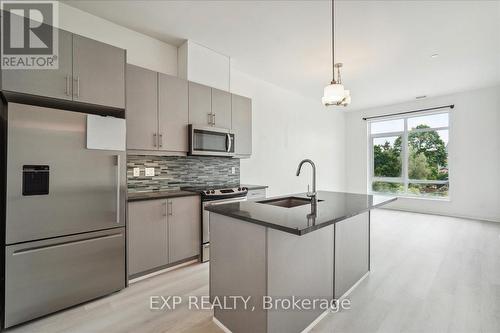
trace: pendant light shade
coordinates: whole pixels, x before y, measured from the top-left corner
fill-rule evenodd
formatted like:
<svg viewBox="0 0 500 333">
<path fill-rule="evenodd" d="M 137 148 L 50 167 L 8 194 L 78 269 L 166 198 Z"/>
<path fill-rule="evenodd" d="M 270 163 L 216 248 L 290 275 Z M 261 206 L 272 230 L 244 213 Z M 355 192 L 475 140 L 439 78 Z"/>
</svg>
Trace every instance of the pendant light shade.
<svg viewBox="0 0 500 333">
<path fill-rule="evenodd" d="M 335 47 L 334 39 L 335 35 L 334 28 L 335 28 L 334 21 L 335 16 L 334 9 L 334 0 L 332 0 L 332 78 L 333 76 L 331 83 L 324 88 L 324 94 L 322 98 L 322 103 L 326 106 L 336 105 L 339 106 L 346 106 L 350 104 L 351 100 L 350 91 L 345 89 L 342 83 L 340 70 L 344 64 L 340 63 L 335 63 L 334 55 Z M 337 78 L 335 75 L 335 69 L 337 69 Z"/>
<path fill-rule="evenodd" d="M 326 106 L 332 105 L 336 105 L 341 101 L 344 99 L 345 94 L 346 90 L 345 90 L 343 85 L 341 84 L 334 83 L 332 82 L 331 84 L 326 86 L 324 89 L 324 94 L 322 98 L 322 103 Z"/>
</svg>

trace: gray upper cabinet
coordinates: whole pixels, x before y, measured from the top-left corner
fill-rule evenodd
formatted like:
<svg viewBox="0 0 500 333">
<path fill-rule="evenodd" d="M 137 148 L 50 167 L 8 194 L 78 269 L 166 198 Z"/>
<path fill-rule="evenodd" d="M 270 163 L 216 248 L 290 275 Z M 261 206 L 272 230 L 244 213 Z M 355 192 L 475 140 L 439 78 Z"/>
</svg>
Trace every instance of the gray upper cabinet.
<svg viewBox="0 0 500 333">
<path fill-rule="evenodd" d="M 59 43 L 59 69 L 31 70 L 2 70 L 2 90 L 87 103 L 125 109 L 125 72 L 126 54 L 125 50 L 121 49 L 59 29 L 58 33 Z"/>
<path fill-rule="evenodd" d="M 212 92 L 210 87 L 199 84 L 193 82 L 189 82 L 189 123 L 200 126 L 211 126 L 212 124 Z"/>
<path fill-rule="evenodd" d="M 168 199 L 168 220 L 169 254 L 169 262 L 172 263 L 188 258 L 199 255 L 200 249 L 200 228 L 201 224 L 200 209 L 200 198 L 196 196 Z"/>
<path fill-rule="evenodd" d="M 156 150 L 158 145 L 157 133 L 158 129 L 157 92 L 157 73 L 146 69 L 131 65 L 127 65 L 127 86 L 126 90 L 127 98 L 126 116 L 127 126 L 127 148 L 141 150 Z"/>
<path fill-rule="evenodd" d="M 127 149 L 136 150 L 144 150 L 178 152 L 184 153 L 188 151 L 188 82 L 179 78 L 141 68 L 133 65 L 127 65 L 127 106 L 126 110 L 127 122 Z"/>
<path fill-rule="evenodd" d="M 129 245 L 128 251 L 129 253 L 129 275 L 132 275 L 150 270 L 168 264 L 168 242 L 167 211 L 167 204 L 166 200 L 151 200 L 149 201 L 141 201 L 129 203 L 128 215 L 129 221 L 128 239 Z"/>
<path fill-rule="evenodd" d="M 233 94 L 232 95 L 232 129 L 235 134 L 235 154 L 244 157 L 252 154 L 252 102 L 249 98 Z"/>
<path fill-rule="evenodd" d="M 125 108 L 125 50 L 87 38 L 77 35 L 73 35 L 73 97 L 75 101 L 119 108 Z"/>
<path fill-rule="evenodd" d="M 228 92 L 213 88 L 212 89 L 212 103 L 213 125 L 219 128 L 224 128 L 231 129 L 231 94 Z"/>
<path fill-rule="evenodd" d="M 63 30 L 58 30 L 59 48 L 58 58 L 59 60 L 58 69 L 48 69 L 44 70 L 28 69 L 7 69 L 2 71 L 2 90 L 10 91 L 61 99 L 72 100 L 71 82 L 72 80 L 72 34 Z"/>
<path fill-rule="evenodd" d="M 158 76 L 158 124 L 159 150 L 181 152 L 188 152 L 188 123 L 189 119 L 188 110 L 188 82 L 179 78 L 160 73 Z"/>
</svg>

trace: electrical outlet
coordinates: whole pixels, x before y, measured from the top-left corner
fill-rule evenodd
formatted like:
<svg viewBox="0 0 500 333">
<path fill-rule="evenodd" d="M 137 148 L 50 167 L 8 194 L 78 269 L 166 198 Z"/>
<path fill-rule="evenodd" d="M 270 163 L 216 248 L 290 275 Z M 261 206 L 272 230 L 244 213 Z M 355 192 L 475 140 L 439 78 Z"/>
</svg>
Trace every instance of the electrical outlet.
<svg viewBox="0 0 500 333">
<path fill-rule="evenodd" d="M 153 168 L 145 168 L 145 176 L 151 177 L 155 176 L 155 169 Z"/>
<path fill-rule="evenodd" d="M 133 176 L 135 177 L 139 177 L 140 175 L 140 168 L 136 167 L 137 168 L 133 168 Z"/>
<path fill-rule="evenodd" d="M 232 167 L 231 169 L 231 173 L 234 174 L 235 174 L 235 167 Z"/>
</svg>

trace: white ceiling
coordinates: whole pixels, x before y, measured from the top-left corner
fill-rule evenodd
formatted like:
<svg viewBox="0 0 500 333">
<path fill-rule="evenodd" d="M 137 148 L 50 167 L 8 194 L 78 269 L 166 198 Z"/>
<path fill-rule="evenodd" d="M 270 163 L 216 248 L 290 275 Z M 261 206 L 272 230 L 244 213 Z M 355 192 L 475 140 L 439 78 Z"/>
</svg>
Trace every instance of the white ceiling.
<svg viewBox="0 0 500 333">
<path fill-rule="evenodd" d="M 357 109 L 411 100 L 420 95 L 434 96 L 492 85 L 500 82 L 500 1 L 366 1 L 336 1 L 336 61 L 344 63 L 343 78 L 346 88 L 350 89 L 353 101 L 349 109 Z M 187 38 L 229 56 L 237 69 L 320 101 L 323 88 L 331 79 L 330 30 L 330 1 L 75 1 L 64 2 L 116 23 L 178 46 Z M 430 58 L 435 53 L 440 55 L 436 58 Z"/>
</svg>

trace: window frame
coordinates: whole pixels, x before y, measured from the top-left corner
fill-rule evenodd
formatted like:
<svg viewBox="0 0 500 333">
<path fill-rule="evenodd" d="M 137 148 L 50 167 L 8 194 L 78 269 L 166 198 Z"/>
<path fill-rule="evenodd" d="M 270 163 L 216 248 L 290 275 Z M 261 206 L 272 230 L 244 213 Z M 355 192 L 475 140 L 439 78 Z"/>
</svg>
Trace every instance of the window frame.
<svg viewBox="0 0 500 333">
<path fill-rule="evenodd" d="M 450 201 L 450 193 L 446 196 L 441 197 L 429 195 L 416 195 L 408 192 L 409 184 L 434 184 L 439 185 L 446 184 L 450 185 L 450 180 L 449 149 L 448 152 L 448 180 L 424 180 L 410 179 L 408 176 L 408 166 L 409 162 L 408 147 L 408 135 L 412 132 L 422 132 L 439 131 L 448 130 L 448 148 L 450 148 L 451 116 L 451 111 L 439 111 L 435 112 L 422 112 L 415 115 L 397 116 L 389 116 L 372 120 L 368 120 L 368 156 L 369 160 L 368 173 L 368 194 L 385 195 L 422 199 Z M 374 138 L 394 137 L 397 136 L 402 136 L 402 149 L 401 153 L 402 165 L 401 177 L 379 177 L 375 176 L 374 163 Z M 408 129 L 408 119 L 417 117 L 433 115 L 448 114 L 448 127 L 441 127 L 418 129 Z M 403 119 L 404 122 L 403 131 L 371 134 L 371 124 L 373 123 L 399 119 Z M 381 192 L 377 192 L 373 191 L 373 182 L 398 183 L 403 183 L 403 192 L 399 193 Z"/>
</svg>

